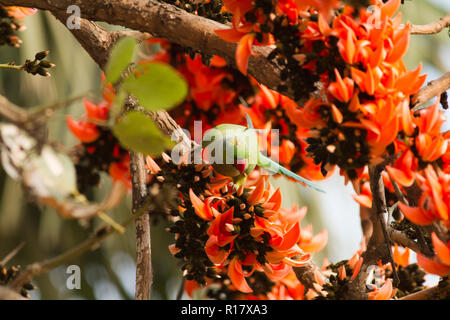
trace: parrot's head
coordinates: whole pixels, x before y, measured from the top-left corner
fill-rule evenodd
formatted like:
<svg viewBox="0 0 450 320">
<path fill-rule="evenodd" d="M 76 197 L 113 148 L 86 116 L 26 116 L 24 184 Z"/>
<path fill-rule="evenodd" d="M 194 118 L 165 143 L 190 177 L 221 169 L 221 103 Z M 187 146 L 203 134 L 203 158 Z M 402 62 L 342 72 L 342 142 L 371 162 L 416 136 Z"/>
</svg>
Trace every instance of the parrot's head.
<svg viewBox="0 0 450 320">
<path fill-rule="evenodd" d="M 239 125 L 223 124 L 207 131 L 204 136 L 202 142 L 204 159 L 208 161 L 218 173 L 233 178 L 250 173 L 256 167 L 259 151 L 256 134 L 253 130 Z"/>
</svg>

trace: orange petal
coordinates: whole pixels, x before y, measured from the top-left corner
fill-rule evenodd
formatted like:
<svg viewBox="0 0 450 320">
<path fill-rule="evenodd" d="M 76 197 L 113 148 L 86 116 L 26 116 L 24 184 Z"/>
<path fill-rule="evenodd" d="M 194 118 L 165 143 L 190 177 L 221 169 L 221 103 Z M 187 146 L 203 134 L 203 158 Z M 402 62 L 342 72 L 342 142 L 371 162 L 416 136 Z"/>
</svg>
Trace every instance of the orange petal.
<svg viewBox="0 0 450 320">
<path fill-rule="evenodd" d="M 219 245 L 218 244 L 218 239 L 215 235 L 211 235 L 207 241 L 205 247 L 205 252 L 210 260 L 216 265 L 220 265 L 226 260 L 228 256 L 230 251 L 225 250 L 221 249 Z"/>
<path fill-rule="evenodd" d="M 353 272 L 352 276 L 350 280 L 354 280 L 358 274 L 362 265 L 363 261 L 363 257 L 360 257 L 353 270 Z"/>
<path fill-rule="evenodd" d="M 344 280 L 346 277 L 346 272 L 345 265 L 342 265 L 342 266 L 338 268 L 338 276 L 340 280 Z"/>
<path fill-rule="evenodd" d="M 409 136 L 413 135 L 415 126 L 412 117 L 412 113 L 409 107 L 408 99 L 402 102 L 401 111 L 402 111 L 401 116 L 402 124 L 402 128 L 404 132 L 407 136 Z"/>
<path fill-rule="evenodd" d="M 326 245 L 328 241 L 328 234 L 327 230 L 324 229 L 319 233 L 312 238 L 311 241 L 305 242 L 307 243 L 301 242 L 300 245 L 301 249 L 307 252 L 317 252 L 323 249 Z"/>
<path fill-rule="evenodd" d="M 374 298 L 374 300 L 387 300 L 391 298 L 393 293 L 392 280 L 388 278 L 380 289 L 378 289 Z"/>
<path fill-rule="evenodd" d="M 281 246 L 277 246 L 277 250 L 283 251 L 287 250 L 291 248 L 299 241 L 300 237 L 300 223 L 296 222 L 294 225 L 287 233 L 283 235 L 283 240 L 280 245 Z"/>
<path fill-rule="evenodd" d="M 189 191 L 189 196 L 192 204 L 197 215 L 201 218 L 205 220 L 212 220 L 213 218 L 212 214 L 206 210 L 204 202 L 199 198 L 196 196 L 191 187 Z"/>
<path fill-rule="evenodd" d="M 395 263 L 403 267 L 406 267 L 409 263 L 409 252 L 410 254 L 409 248 L 405 248 L 404 252 L 402 253 L 401 254 L 397 244 L 396 243 L 393 252 L 393 258 Z"/>
<path fill-rule="evenodd" d="M 355 201 L 362 206 L 367 208 L 371 208 L 372 206 L 372 198 L 366 195 L 360 194 L 361 195 L 353 194 L 352 196 Z"/>
<path fill-rule="evenodd" d="M 248 34 L 242 37 L 238 44 L 236 51 L 236 63 L 239 70 L 245 75 L 247 75 L 247 72 L 248 60 L 251 53 L 251 48 L 253 44 L 255 37 L 255 35 L 251 33 Z"/>
<path fill-rule="evenodd" d="M 449 274 L 450 274 L 450 266 L 445 265 L 435 260 L 432 260 L 420 254 L 417 254 L 417 261 L 420 267 L 423 268 L 426 272 L 434 274 L 441 276 L 445 276 Z"/>
<path fill-rule="evenodd" d="M 237 257 L 234 257 L 228 266 L 228 275 L 234 287 L 238 290 L 245 293 L 249 293 L 253 291 L 249 286 L 244 276 L 241 263 L 237 260 Z"/>
<path fill-rule="evenodd" d="M 281 193 L 281 191 L 279 187 L 272 195 L 268 201 L 268 203 L 273 203 L 274 205 L 271 210 L 276 211 L 280 210 L 282 198 Z"/>
<path fill-rule="evenodd" d="M 396 182 L 405 187 L 407 187 L 411 186 L 414 182 L 414 176 L 409 176 L 403 171 L 394 167 L 390 166 L 386 166 L 386 170 L 387 170 L 389 174 Z"/>
<path fill-rule="evenodd" d="M 226 41 L 235 43 L 240 41 L 240 40 L 245 34 L 234 29 L 222 29 L 218 30 L 213 31 L 222 39 Z"/>
<path fill-rule="evenodd" d="M 381 20 L 384 20 L 385 18 L 389 18 L 391 17 L 399 10 L 401 2 L 400 0 L 390 0 L 388 1 L 382 5 L 381 10 Z"/>
<path fill-rule="evenodd" d="M 221 68 L 226 66 L 227 65 L 226 61 L 222 57 L 215 55 L 211 58 L 210 62 L 210 66 Z"/>
<path fill-rule="evenodd" d="M 398 202 L 399 207 L 402 212 L 408 220 L 415 224 L 420 225 L 428 225 L 434 221 L 435 219 L 434 217 L 430 217 L 422 213 L 422 212 L 419 208 L 415 207 L 411 207 L 403 203 Z"/>
<path fill-rule="evenodd" d="M 342 123 L 343 119 L 343 116 L 339 109 L 333 104 L 331 104 L 331 107 L 332 117 L 334 121 L 335 122 L 339 124 Z"/>
<path fill-rule="evenodd" d="M 146 162 L 147 167 L 153 175 L 161 171 L 161 169 L 158 165 L 153 159 L 151 156 L 146 156 L 145 160 Z"/>
<path fill-rule="evenodd" d="M 433 244 L 433 246 L 436 252 L 439 259 L 445 264 L 450 266 L 450 248 L 443 243 L 434 232 L 433 232 L 431 236 Z"/>
<path fill-rule="evenodd" d="M 265 188 L 265 179 L 263 178 L 261 178 L 258 182 L 255 188 L 247 199 L 247 202 L 251 205 L 253 205 L 259 202 L 264 192 Z"/>
<path fill-rule="evenodd" d="M 405 93 L 410 92 L 411 85 L 415 83 L 421 71 L 422 66 L 421 62 L 416 69 L 408 71 L 399 77 L 395 83 L 395 88 L 400 91 L 405 92 Z"/>
<path fill-rule="evenodd" d="M 90 123 L 85 122 L 81 122 L 75 121 L 70 115 L 66 115 L 66 123 L 73 135 L 81 141 L 85 143 L 89 143 L 94 141 L 98 139 L 100 133 L 95 125 Z"/>
<path fill-rule="evenodd" d="M 176 247 L 176 244 L 172 244 L 168 246 L 169 250 L 172 255 L 174 255 L 180 251 L 181 249 Z"/>
<path fill-rule="evenodd" d="M 393 48 L 390 53 L 386 59 L 386 61 L 390 63 L 394 63 L 401 59 L 406 52 L 408 48 L 410 36 L 410 26 L 408 23 L 406 26 L 399 31 L 398 32 L 395 36 L 393 47 Z"/>
</svg>

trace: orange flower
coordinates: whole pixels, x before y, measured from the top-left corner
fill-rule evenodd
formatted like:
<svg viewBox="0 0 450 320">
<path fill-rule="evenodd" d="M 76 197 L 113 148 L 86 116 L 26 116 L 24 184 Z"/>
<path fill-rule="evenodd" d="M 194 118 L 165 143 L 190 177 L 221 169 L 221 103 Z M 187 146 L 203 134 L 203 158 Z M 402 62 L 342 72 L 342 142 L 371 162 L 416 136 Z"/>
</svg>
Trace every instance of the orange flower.
<svg viewBox="0 0 450 320">
<path fill-rule="evenodd" d="M 255 35 L 251 33 L 249 33 L 242 37 L 239 42 L 236 51 L 236 63 L 239 70 L 245 75 L 247 75 L 247 71 L 248 61 L 250 54 L 252 54 L 252 48 L 253 44 L 255 41 Z"/>
<path fill-rule="evenodd" d="M 17 20 L 21 20 L 27 17 L 28 16 L 34 15 L 38 10 L 33 8 L 29 8 L 14 6 L 10 6 L 8 7 L 4 7 L 8 12 L 8 14 L 12 17 Z"/>
<path fill-rule="evenodd" d="M 432 162 L 444 155 L 448 146 L 448 141 L 441 132 L 442 123 L 445 123 L 446 119 L 442 112 L 439 109 L 439 101 L 436 101 L 433 105 L 420 111 L 420 116 L 413 119 L 419 129 L 419 133 L 414 141 L 418 153 L 423 161 Z"/>
<path fill-rule="evenodd" d="M 351 98 L 353 94 L 354 85 L 354 81 L 350 78 L 346 77 L 342 79 L 337 69 L 335 69 L 336 82 L 334 82 L 330 83 L 328 87 L 328 91 L 337 99 L 342 102 L 348 102 Z"/>
<path fill-rule="evenodd" d="M 296 103 L 289 103 L 284 105 L 286 113 L 290 120 L 298 126 L 304 128 L 311 128 L 316 127 L 322 125 L 324 121 L 321 116 L 318 112 L 319 107 L 325 104 L 324 102 L 319 99 L 310 98 L 300 109 Z"/>
<path fill-rule="evenodd" d="M 311 252 L 309 253 L 317 252 L 323 249 L 326 245 L 328 241 L 328 233 L 325 229 L 316 235 L 313 236 L 312 229 L 312 225 L 308 225 L 307 227 L 303 228 L 301 233 L 300 238 L 299 244 L 300 248 L 306 252 Z"/>
<path fill-rule="evenodd" d="M 78 138 L 81 141 L 85 143 L 89 143 L 97 140 L 100 134 L 95 124 L 83 121 L 75 121 L 70 115 L 66 115 L 66 121 L 67 125 L 74 136 Z"/>
<path fill-rule="evenodd" d="M 449 266 L 450 266 L 450 241 L 446 244 L 439 239 L 437 235 L 433 232 L 431 236 L 434 248 L 440 261 L 445 264 Z"/>
<path fill-rule="evenodd" d="M 440 262 L 436 256 L 435 257 L 431 259 L 424 256 L 420 254 L 417 254 L 417 259 L 418 265 L 428 273 L 437 274 L 435 275 L 444 276 L 450 274 L 450 265 L 442 264 L 444 263 Z"/>
<path fill-rule="evenodd" d="M 388 300 L 394 296 L 396 292 L 396 288 L 395 290 L 392 285 L 392 280 L 388 278 L 385 282 L 382 287 L 378 289 L 378 288 L 373 291 L 374 292 L 369 292 L 368 295 L 369 300 Z"/>
<path fill-rule="evenodd" d="M 400 208 L 408 220 L 419 225 L 427 225 L 438 219 L 449 221 L 450 189 L 450 175 L 442 172 L 436 173 L 432 166 L 428 165 L 422 174 L 417 174 L 417 181 L 423 192 L 419 200 L 419 207 L 411 207 L 399 202 Z"/>
<path fill-rule="evenodd" d="M 409 261 L 410 253 L 409 248 L 405 248 L 402 254 L 400 251 L 397 244 L 395 244 L 393 252 L 393 258 L 395 263 L 403 267 L 406 267 L 408 264 L 409 266 Z"/>
<path fill-rule="evenodd" d="M 114 162 L 110 164 L 109 169 L 109 174 L 113 181 L 120 181 L 124 183 L 127 187 L 129 189 L 133 188 L 132 187 L 131 182 L 131 175 L 129 165 L 129 156 L 128 154 L 119 162 Z"/>
<path fill-rule="evenodd" d="M 400 157 L 395 161 L 394 166 L 387 165 L 386 169 L 390 176 L 398 183 L 402 186 L 407 187 L 411 186 L 414 182 L 415 176 L 414 172 L 417 171 L 418 167 L 417 159 L 414 158 L 413 152 L 409 149 L 402 153 Z"/>
</svg>

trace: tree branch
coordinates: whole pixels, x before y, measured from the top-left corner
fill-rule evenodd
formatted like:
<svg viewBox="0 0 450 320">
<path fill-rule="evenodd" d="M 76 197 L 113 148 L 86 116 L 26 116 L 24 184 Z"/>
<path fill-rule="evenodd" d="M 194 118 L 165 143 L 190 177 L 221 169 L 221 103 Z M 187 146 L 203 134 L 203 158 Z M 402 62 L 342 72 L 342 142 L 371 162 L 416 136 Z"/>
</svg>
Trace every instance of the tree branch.
<svg viewBox="0 0 450 320">
<path fill-rule="evenodd" d="M 215 30 L 229 28 L 223 24 L 198 16 L 189 13 L 172 5 L 154 0 L 140 1 L 126 0 L 16 0 L 0 0 L 0 4 L 31 7 L 49 11 L 65 21 L 69 15 L 65 12 L 69 5 L 76 5 L 80 7 L 82 17 L 94 21 L 102 21 L 126 27 L 135 30 L 149 33 L 157 37 L 161 37 L 185 47 L 189 47 L 209 55 L 218 55 L 224 58 L 230 66 L 236 66 L 235 58 L 236 44 L 225 41 L 216 35 Z M 265 47 L 256 47 L 252 50 L 258 55 L 250 57 L 248 71 L 257 81 L 276 91 L 282 83 L 280 77 L 280 68 L 272 61 L 266 58 L 272 49 Z M 293 98 L 292 92 L 285 91 L 281 93 Z M 89 40 L 89 34 L 83 38 Z M 89 51 L 86 44 L 82 45 Z M 76 36 L 76 30 L 72 30 Z"/>
<path fill-rule="evenodd" d="M 420 35 L 426 35 L 439 33 L 441 31 L 445 28 L 450 26 L 450 13 L 447 13 L 445 16 L 438 21 L 433 22 L 425 25 L 412 25 L 411 28 L 411 34 Z"/>
<path fill-rule="evenodd" d="M 24 297 L 15 291 L 11 289 L 6 286 L 0 286 L 0 300 L 27 300 Z"/>
<path fill-rule="evenodd" d="M 138 218 L 135 223 L 136 233 L 136 289 L 135 296 L 136 300 L 149 300 L 151 293 L 151 287 L 153 280 L 151 256 L 150 218 L 147 210 L 147 213 Z M 146 182 L 145 160 L 142 154 L 136 154 L 130 151 L 130 166 L 132 182 L 132 210 L 134 215 L 142 206 L 144 200 L 148 193 Z"/>
<path fill-rule="evenodd" d="M 412 97 L 411 101 L 413 106 L 414 106 L 413 110 L 417 110 L 419 106 L 423 105 L 425 103 L 431 99 L 442 94 L 446 90 L 450 89 L 450 71 L 447 72 L 439 78 L 429 82 L 426 86 L 421 89 L 416 95 Z"/>
<path fill-rule="evenodd" d="M 436 295 L 439 291 L 439 289 L 438 285 L 422 290 L 418 292 L 407 295 L 399 299 L 400 300 L 431 300 L 436 299 Z"/>
<path fill-rule="evenodd" d="M 88 251 L 96 248 L 99 244 L 102 241 L 110 235 L 116 233 L 117 231 L 109 226 L 103 226 L 96 231 L 85 241 L 71 249 L 53 258 L 38 262 L 33 263 L 27 266 L 9 286 L 11 288 L 16 291 L 20 290 L 24 284 L 30 282 L 34 277 L 44 273 L 58 266 L 75 258 Z M 135 214 L 122 224 L 122 227 L 125 228 L 132 223 L 138 218 L 148 211 L 151 204 L 152 199 L 148 197 L 144 205 Z"/>
</svg>

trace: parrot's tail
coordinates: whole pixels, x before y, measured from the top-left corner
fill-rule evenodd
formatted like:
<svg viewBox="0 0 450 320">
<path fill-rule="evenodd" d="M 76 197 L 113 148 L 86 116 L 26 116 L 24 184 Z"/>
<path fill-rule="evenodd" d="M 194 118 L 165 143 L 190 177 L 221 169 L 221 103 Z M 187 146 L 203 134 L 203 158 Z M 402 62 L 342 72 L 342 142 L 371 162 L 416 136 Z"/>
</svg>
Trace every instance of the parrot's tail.
<svg viewBox="0 0 450 320">
<path fill-rule="evenodd" d="M 269 158 L 261 154 L 260 155 L 260 160 L 258 164 L 261 167 L 269 170 L 274 172 L 283 174 L 291 178 L 303 183 L 319 192 L 325 193 L 325 191 L 321 189 L 313 183 L 306 179 L 285 168 L 276 162 Z"/>
</svg>

